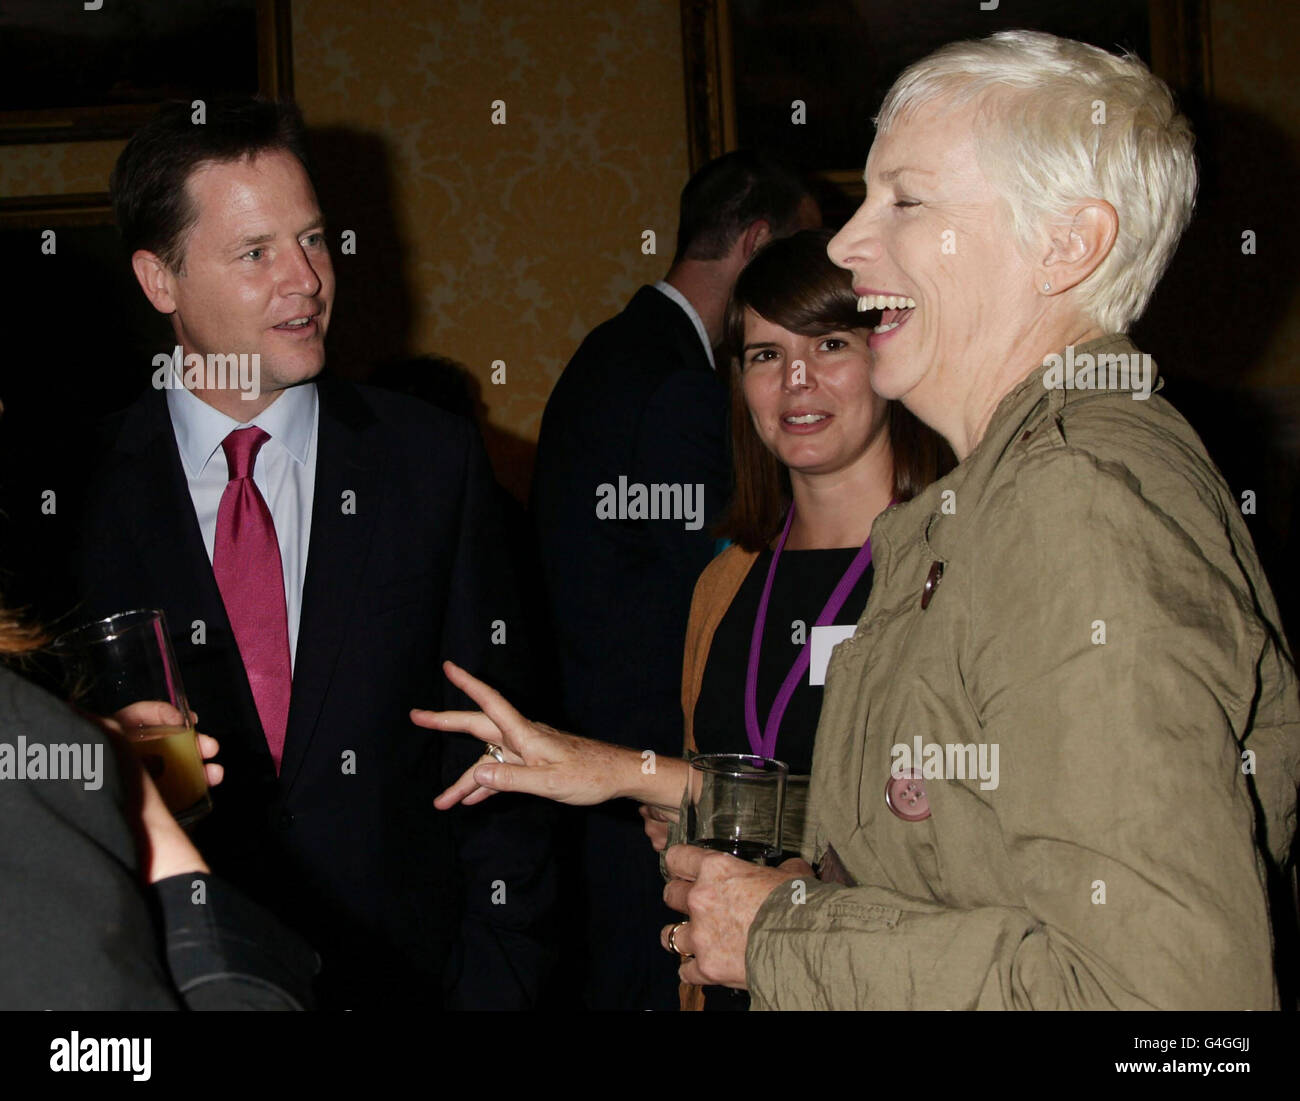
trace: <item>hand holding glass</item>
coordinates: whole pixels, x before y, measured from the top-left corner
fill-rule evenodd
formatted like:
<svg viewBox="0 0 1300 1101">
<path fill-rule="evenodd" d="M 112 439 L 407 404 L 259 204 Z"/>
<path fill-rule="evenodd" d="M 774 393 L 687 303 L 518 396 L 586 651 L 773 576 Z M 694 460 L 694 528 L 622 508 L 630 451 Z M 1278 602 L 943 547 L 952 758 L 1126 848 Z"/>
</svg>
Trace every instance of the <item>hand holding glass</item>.
<svg viewBox="0 0 1300 1101">
<path fill-rule="evenodd" d="M 690 763 L 688 796 L 686 802 L 686 839 L 690 844 L 725 852 L 744 860 L 760 864 L 776 864 L 782 851 L 782 819 L 788 768 L 783 762 L 757 756 L 737 754 L 705 754 L 695 756 Z"/>
<path fill-rule="evenodd" d="M 155 782 L 167 806 L 182 825 L 189 825 L 208 813 L 212 807 L 204 766 L 180 674 L 161 610 L 135 610 L 87 624 L 58 638 L 53 646 L 62 661 L 68 695 L 71 703 L 117 724 L 131 748 Z"/>
</svg>

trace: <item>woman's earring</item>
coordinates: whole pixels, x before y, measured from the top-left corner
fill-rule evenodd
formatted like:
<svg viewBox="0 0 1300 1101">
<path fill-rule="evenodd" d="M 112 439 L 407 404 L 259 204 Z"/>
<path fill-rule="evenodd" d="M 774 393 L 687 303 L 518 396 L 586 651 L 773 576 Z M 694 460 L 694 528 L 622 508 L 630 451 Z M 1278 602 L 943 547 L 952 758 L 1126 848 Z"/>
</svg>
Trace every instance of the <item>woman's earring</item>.
<svg viewBox="0 0 1300 1101">
<path fill-rule="evenodd" d="M 1050 282 L 1045 281 L 1042 288 L 1044 292 L 1050 292 L 1051 288 Z"/>
</svg>

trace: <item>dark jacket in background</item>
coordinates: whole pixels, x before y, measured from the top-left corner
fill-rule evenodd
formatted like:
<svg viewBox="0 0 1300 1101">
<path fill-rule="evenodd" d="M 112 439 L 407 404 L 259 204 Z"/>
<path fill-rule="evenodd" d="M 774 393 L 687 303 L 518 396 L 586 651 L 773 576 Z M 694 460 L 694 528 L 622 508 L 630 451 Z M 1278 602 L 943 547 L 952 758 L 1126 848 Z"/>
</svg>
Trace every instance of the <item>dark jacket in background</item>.
<svg viewBox="0 0 1300 1101">
<path fill-rule="evenodd" d="M 551 618 L 559 647 L 565 723 L 579 734 L 661 754 L 680 757 L 683 733 L 680 694 L 684 638 L 694 583 L 713 555 L 714 541 L 709 531 L 729 492 L 725 388 L 711 367 L 697 331 L 681 308 L 657 289 L 642 287 L 623 312 L 591 332 L 568 364 L 548 402 L 541 429 L 532 501 Z M 673 1008 L 677 1004 L 675 967 L 657 943 L 658 927 L 674 918 L 663 904 L 658 862 L 632 804 L 618 803 L 586 812 L 583 861 L 590 912 L 588 1002 L 594 1008 Z M 596 494 L 602 483 L 617 487 L 622 476 L 630 483 L 704 486 L 704 526 L 687 531 L 682 520 L 599 519 Z"/>
</svg>

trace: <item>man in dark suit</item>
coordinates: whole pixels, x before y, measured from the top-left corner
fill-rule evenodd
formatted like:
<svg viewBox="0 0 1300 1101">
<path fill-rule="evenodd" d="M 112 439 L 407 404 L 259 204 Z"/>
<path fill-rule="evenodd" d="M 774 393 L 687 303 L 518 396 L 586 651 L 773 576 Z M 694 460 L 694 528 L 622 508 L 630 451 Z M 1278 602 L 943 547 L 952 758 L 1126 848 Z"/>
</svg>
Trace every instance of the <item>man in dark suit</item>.
<svg viewBox="0 0 1300 1101">
<path fill-rule="evenodd" d="M 429 736 L 409 724 L 410 707 L 463 705 L 444 690 L 440 659 L 466 663 L 527 696 L 519 677 L 527 659 L 482 444 L 470 423 L 405 398 L 320 376 L 335 284 L 321 213 L 305 165 L 300 118 L 287 104 L 210 100 L 204 123 L 192 124 L 188 107 L 167 107 L 128 143 L 113 174 L 114 206 L 137 279 L 153 306 L 170 317 L 178 351 L 156 359 L 155 388 L 116 420 L 89 493 L 79 571 L 85 617 L 138 606 L 163 608 L 200 726 L 221 738 L 226 779 L 196 837 L 210 864 L 305 935 L 323 956 L 318 999 L 324 1008 L 445 1004 L 470 1007 L 525 1008 L 537 995 L 546 956 L 535 931 L 552 889 L 544 811 L 525 801 L 448 816 L 432 809 L 432 797 L 476 758 L 482 748 Z"/>
<path fill-rule="evenodd" d="M 821 224 L 817 205 L 795 176 L 762 156 L 742 151 L 716 158 L 693 176 L 682 193 L 675 259 L 663 281 L 640 289 L 622 313 L 593 330 L 569 362 L 547 403 L 541 430 L 532 500 L 553 627 L 558 640 L 566 729 L 660 754 L 681 756 L 683 740 L 680 688 L 686 626 L 694 583 L 714 554 L 710 529 L 729 492 L 726 389 L 712 352 L 721 341 L 726 305 L 738 274 L 765 240 Z M 586 1001 L 593 1008 L 675 1008 L 676 976 L 659 946 L 659 930 L 675 918 L 661 903 L 662 879 L 635 808 L 618 803 L 575 813 L 588 911 Z"/>
</svg>

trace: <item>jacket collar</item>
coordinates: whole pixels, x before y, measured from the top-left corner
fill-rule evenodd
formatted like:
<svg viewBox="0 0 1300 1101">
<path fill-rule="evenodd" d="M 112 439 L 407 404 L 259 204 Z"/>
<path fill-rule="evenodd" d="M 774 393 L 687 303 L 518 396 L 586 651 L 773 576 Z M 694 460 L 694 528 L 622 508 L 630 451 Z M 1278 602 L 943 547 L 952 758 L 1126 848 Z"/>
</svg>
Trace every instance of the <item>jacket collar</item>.
<svg viewBox="0 0 1300 1101">
<path fill-rule="evenodd" d="M 978 510 L 976 506 L 994 471 L 1014 444 L 1032 436 L 1050 421 L 1057 420 L 1065 406 L 1087 401 L 1136 401 L 1135 392 L 1144 390 L 1142 377 L 1129 374 L 1116 380 L 1126 385 L 1100 389 L 1074 386 L 1089 380 L 1083 369 L 1100 354 L 1134 357 L 1141 355 L 1126 334 L 1111 333 L 1078 346 L 1065 348 L 1033 368 L 998 404 L 977 447 L 945 477 L 936 482 L 911 501 L 888 510 L 884 523 L 879 542 L 873 528 L 877 575 L 884 577 L 890 555 L 890 544 L 905 545 L 918 540 L 931 561 L 945 562 L 965 540 L 967 526 Z M 1151 394 L 1164 387 L 1153 360 L 1147 358 L 1140 361 Z M 1139 362 L 1132 358 L 1118 362 L 1126 365 Z"/>
<path fill-rule="evenodd" d="M 653 285 L 643 285 L 625 307 L 624 315 L 657 346 L 669 345 L 681 354 L 681 366 L 713 372 L 710 357 L 698 332 L 685 310 L 671 298 Z"/>
</svg>

